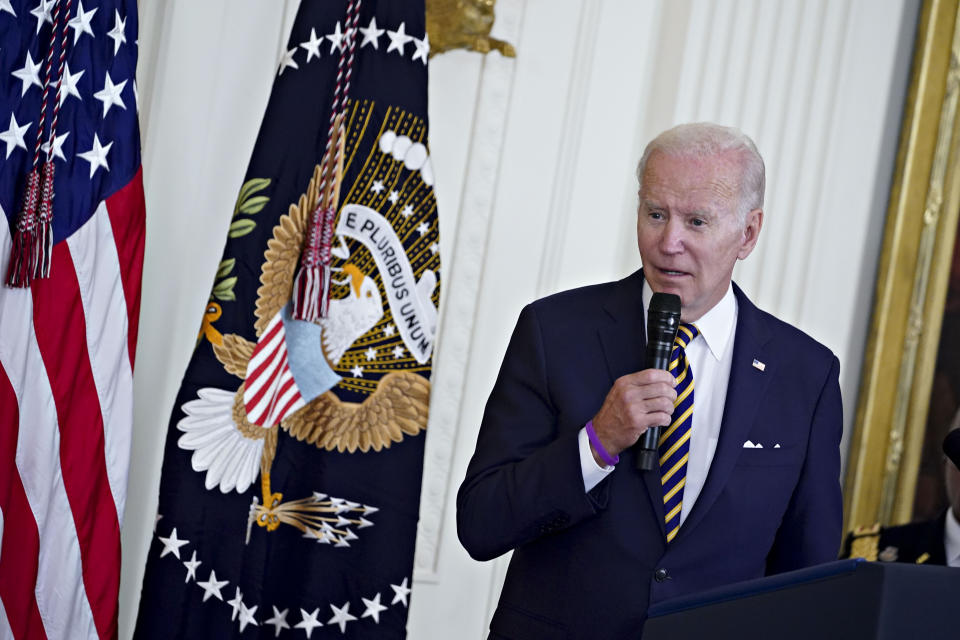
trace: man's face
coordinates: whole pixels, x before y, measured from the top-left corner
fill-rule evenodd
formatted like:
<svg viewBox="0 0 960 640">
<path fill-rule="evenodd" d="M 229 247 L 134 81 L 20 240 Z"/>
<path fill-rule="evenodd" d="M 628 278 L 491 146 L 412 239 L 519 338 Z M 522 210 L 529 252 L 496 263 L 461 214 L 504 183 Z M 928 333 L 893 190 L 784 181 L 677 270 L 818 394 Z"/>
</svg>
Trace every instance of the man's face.
<svg viewBox="0 0 960 640">
<path fill-rule="evenodd" d="M 638 245 L 646 279 L 654 292 L 674 293 L 680 296 L 682 305 L 682 321 L 695 322 L 722 298 L 728 287 L 736 261 L 747 257 L 755 246 L 762 223 L 763 211 L 756 209 L 748 213 L 745 226 L 739 222 L 737 214 L 742 169 L 735 154 L 727 153 L 702 158 L 670 155 L 655 150 L 648 159 L 643 176 L 637 225 Z"/>
</svg>

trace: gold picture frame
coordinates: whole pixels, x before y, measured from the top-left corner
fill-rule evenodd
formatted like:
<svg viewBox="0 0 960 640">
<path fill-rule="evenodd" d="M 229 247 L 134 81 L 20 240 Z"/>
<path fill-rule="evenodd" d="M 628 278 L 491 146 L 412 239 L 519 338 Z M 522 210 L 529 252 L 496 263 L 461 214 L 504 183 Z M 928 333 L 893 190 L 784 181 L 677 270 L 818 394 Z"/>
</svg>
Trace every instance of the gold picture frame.
<svg viewBox="0 0 960 640">
<path fill-rule="evenodd" d="M 911 520 L 921 451 L 923 447 L 929 401 L 960 210 L 960 118 L 957 111 L 960 94 L 960 0 L 924 0 L 919 20 L 910 82 L 888 208 L 854 430 L 851 441 L 844 492 L 844 530 L 878 522 L 887 526 Z"/>
</svg>

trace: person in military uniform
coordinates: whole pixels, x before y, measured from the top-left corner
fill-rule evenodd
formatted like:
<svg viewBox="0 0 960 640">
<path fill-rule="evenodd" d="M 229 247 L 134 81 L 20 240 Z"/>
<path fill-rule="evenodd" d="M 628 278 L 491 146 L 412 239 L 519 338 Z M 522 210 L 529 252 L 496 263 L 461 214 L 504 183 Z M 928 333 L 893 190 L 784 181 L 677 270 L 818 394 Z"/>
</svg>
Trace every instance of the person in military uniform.
<svg viewBox="0 0 960 640">
<path fill-rule="evenodd" d="M 935 519 L 897 526 L 882 527 L 878 524 L 868 527 L 858 527 L 847 536 L 840 558 L 861 557 L 869 561 L 913 563 L 960 567 L 960 469 L 944 455 L 944 470 L 946 490 L 949 506 Z M 950 432 L 960 428 L 960 411 L 958 411 L 952 422 Z"/>
</svg>

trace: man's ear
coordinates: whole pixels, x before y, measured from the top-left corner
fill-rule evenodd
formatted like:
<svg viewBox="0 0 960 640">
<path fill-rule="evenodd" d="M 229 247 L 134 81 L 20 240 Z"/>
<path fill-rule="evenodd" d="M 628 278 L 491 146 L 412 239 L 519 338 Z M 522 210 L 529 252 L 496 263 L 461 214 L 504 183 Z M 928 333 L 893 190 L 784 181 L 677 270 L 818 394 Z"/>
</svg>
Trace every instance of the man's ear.
<svg viewBox="0 0 960 640">
<path fill-rule="evenodd" d="M 750 255 L 757 243 L 762 226 L 763 220 L 763 213 L 762 209 L 758 208 L 752 210 L 747 214 L 746 223 L 742 232 L 741 246 L 738 252 L 738 259 L 742 260 Z"/>
</svg>

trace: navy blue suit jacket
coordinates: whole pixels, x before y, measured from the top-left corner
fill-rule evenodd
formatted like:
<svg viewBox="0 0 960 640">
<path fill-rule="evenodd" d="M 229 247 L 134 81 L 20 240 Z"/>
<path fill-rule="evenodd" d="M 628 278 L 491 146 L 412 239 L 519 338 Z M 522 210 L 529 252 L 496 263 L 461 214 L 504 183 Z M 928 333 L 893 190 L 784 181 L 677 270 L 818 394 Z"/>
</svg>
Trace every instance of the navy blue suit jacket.
<svg viewBox="0 0 960 640">
<path fill-rule="evenodd" d="M 643 369 L 645 345 L 641 296 L 643 277 L 640 270 L 623 280 L 569 291 L 539 300 L 523 308 L 486 408 L 475 452 L 457 498 L 458 537 L 472 557 L 487 561 L 515 549 L 491 628 L 493 638 L 639 638 L 649 604 L 704 589 L 833 560 L 841 542 L 840 442 L 842 423 L 838 360 L 829 350 L 795 328 L 756 308 L 734 284 L 739 309 L 733 359 L 719 440 L 704 488 L 673 542 L 666 544 L 659 470 L 638 472 L 632 450 L 624 451 L 615 470 L 588 494 L 584 490 L 578 451 L 578 432 L 597 412 L 616 378 Z M 742 447 L 746 440 L 765 445 L 763 449 Z M 755 359 L 765 364 L 764 371 L 752 366 Z"/>
</svg>

